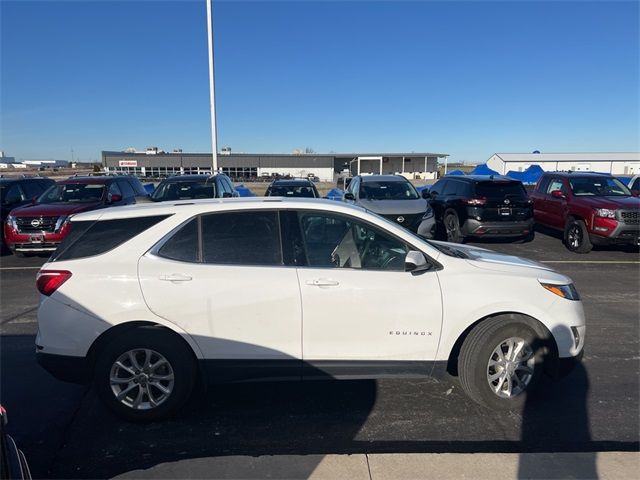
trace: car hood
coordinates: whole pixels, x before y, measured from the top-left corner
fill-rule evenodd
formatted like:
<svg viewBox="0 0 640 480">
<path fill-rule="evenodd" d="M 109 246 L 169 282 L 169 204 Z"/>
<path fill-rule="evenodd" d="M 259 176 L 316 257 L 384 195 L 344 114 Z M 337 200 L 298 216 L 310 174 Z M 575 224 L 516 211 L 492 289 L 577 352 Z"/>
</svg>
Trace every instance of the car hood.
<svg viewBox="0 0 640 480">
<path fill-rule="evenodd" d="M 605 208 L 614 210 L 617 209 L 640 209 L 640 198 L 631 196 L 623 197 L 612 197 L 578 196 L 574 198 L 593 208 Z"/>
<path fill-rule="evenodd" d="M 370 200 L 362 199 L 358 201 L 358 205 L 370 211 L 381 215 L 404 214 L 415 214 L 424 213 L 428 207 L 427 201 L 421 198 L 420 199 L 410 200 Z"/>
<path fill-rule="evenodd" d="M 19 216 L 32 217 L 69 215 L 96 209 L 102 206 L 102 202 L 92 202 L 90 203 L 62 203 L 38 204 L 28 205 L 14 209 L 11 213 L 15 216 Z"/>
<path fill-rule="evenodd" d="M 463 253 L 467 256 L 466 261 L 472 267 L 512 274 L 535 276 L 536 277 L 552 283 L 565 284 L 572 282 L 570 278 L 557 272 L 549 266 L 539 262 L 518 256 L 505 254 L 482 248 L 436 241 L 430 241 L 430 243 L 440 244 Z"/>
</svg>

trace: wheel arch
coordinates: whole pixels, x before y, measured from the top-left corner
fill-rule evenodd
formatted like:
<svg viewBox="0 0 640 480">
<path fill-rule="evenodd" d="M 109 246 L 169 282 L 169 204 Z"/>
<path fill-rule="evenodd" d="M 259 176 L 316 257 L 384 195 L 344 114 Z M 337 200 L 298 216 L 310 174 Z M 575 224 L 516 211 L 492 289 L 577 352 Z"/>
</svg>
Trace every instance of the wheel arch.
<svg viewBox="0 0 640 480">
<path fill-rule="evenodd" d="M 125 334 L 129 331 L 143 327 L 152 327 L 163 331 L 184 344 L 193 355 L 193 360 L 197 363 L 198 356 L 192 345 L 179 333 L 166 326 L 149 321 L 131 321 L 115 325 L 103 332 L 94 340 L 89 349 L 86 356 L 90 366 L 93 367 L 99 354 L 111 341 L 120 336 Z"/>
<path fill-rule="evenodd" d="M 518 312 L 508 311 L 489 314 L 477 320 L 467 327 L 457 338 L 450 352 L 447 360 L 446 371 L 451 375 L 458 376 L 458 358 L 463 344 L 470 333 L 478 326 L 485 321 L 501 316 L 510 317 L 513 319 L 525 320 L 526 323 L 533 328 L 543 341 L 543 345 L 548 348 L 548 357 L 545 363 L 545 372 L 554 376 L 559 357 L 557 344 L 553 335 L 547 327 L 540 321 L 529 315 Z"/>
</svg>

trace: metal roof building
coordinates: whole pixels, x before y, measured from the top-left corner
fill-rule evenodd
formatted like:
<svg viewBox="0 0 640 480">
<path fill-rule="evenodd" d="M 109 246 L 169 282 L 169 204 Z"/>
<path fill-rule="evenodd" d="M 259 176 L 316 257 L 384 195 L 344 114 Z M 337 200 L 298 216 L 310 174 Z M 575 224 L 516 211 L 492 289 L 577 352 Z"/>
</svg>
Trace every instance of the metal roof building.
<svg viewBox="0 0 640 480">
<path fill-rule="evenodd" d="M 636 152 L 620 153 L 610 153 L 494 153 L 487 162 L 487 166 L 501 174 L 505 174 L 509 171 L 523 171 L 532 165 L 539 165 L 544 171 L 592 171 L 622 175 L 632 175 L 640 173 L 640 153 Z"/>
<path fill-rule="evenodd" d="M 335 175 L 347 170 L 352 174 L 365 173 L 403 173 L 411 177 L 433 177 L 437 169 L 438 158 L 445 158 L 447 153 L 352 153 L 330 154 L 262 154 L 224 153 L 218 154 L 218 164 L 222 171 L 234 179 L 245 180 L 269 176 L 276 174 L 297 177 L 305 177 L 312 173 L 322 181 L 334 181 Z M 102 151 L 102 163 L 105 170 L 110 172 L 119 171 L 149 177 L 165 176 L 180 173 L 185 174 L 211 172 L 211 153 L 134 153 L 110 151 Z"/>
</svg>

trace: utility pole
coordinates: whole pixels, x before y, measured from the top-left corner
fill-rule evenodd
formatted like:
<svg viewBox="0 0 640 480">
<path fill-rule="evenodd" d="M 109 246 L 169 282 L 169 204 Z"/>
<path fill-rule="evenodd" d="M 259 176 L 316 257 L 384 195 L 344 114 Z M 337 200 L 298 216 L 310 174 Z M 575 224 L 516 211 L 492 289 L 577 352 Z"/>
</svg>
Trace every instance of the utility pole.
<svg viewBox="0 0 640 480">
<path fill-rule="evenodd" d="M 213 28 L 212 5 L 212 0 L 205 0 L 207 9 L 208 50 L 209 70 L 210 100 L 211 132 L 212 158 L 212 174 L 218 172 L 217 143 L 217 124 L 216 119 L 215 96 L 214 62 L 213 41 Z"/>
</svg>

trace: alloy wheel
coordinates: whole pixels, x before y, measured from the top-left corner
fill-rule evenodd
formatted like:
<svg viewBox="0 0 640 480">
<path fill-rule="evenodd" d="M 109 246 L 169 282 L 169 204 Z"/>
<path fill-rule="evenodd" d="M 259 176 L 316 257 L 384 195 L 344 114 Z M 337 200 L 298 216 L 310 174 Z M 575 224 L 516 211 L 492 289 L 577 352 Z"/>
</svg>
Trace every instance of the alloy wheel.
<svg viewBox="0 0 640 480">
<path fill-rule="evenodd" d="M 118 401 L 128 407 L 138 410 L 148 410 L 157 407 L 169 398 L 174 388 L 174 371 L 168 360 L 162 355 L 154 350 L 141 348 L 128 351 L 119 356 L 112 366 L 110 372 L 110 384 L 112 392 Z"/>
<path fill-rule="evenodd" d="M 530 382 L 533 376 L 535 365 L 535 359 L 533 351 L 531 347 L 524 339 L 517 337 L 511 337 L 500 342 L 495 348 L 491 354 L 487 366 L 487 381 L 491 389 L 498 397 L 505 398 L 511 398 L 517 396 L 525 390 Z"/>
<path fill-rule="evenodd" d="M 582 231 L 578 225 L 573 225 L 569 229 L 567 237 L 568 244 L 574 249 L 579 247 L 582 241 Z"/>
</svg>

